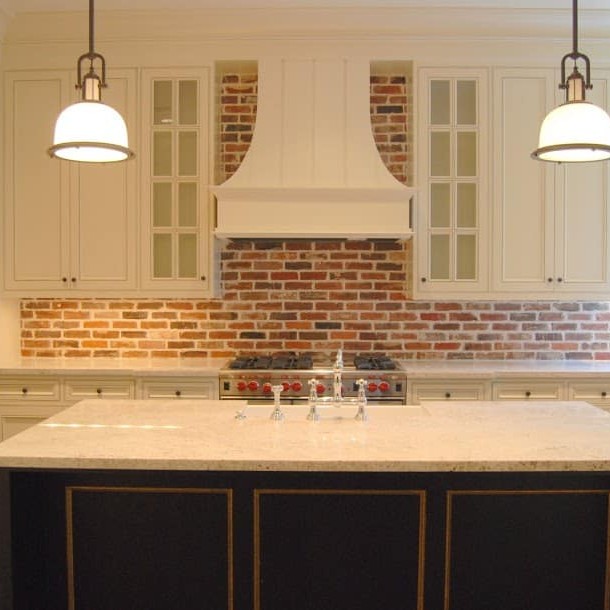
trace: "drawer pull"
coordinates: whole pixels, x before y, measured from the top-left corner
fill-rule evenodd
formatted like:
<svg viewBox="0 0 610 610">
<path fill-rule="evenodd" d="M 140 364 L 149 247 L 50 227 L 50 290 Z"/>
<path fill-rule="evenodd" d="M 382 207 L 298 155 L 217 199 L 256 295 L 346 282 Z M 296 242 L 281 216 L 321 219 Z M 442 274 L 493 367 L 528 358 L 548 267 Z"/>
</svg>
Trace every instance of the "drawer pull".
<svg viewBox="0 0 610 610">
<path fill-rule="evenodd" d="M 96 391 L 97 394 L 100 395 L 102 394 L 102 388 L 97 388 Z"/>
<path fill-rule="evenodd" d="M 608 397 L 607 396 L 607 392 L 606 391 L 602 391 L 601 393 L 601 397 L 604 398 Z"/>
<path fill-rule="evenodd" d="M 529 391 L 525 391 L 525 397 L 529 398 L 531 395 L 531 391 L 527 390 Z"/>
<path fill-rule="evenodd" d="M 452 398 L 451 397 L 451 393 L 450 392 L 446 392 L 445 394 L 445 398 L 448 399 Z"/>
<path fill-rule="evenodd" d="M 176 390 L 175 392 L 175 396 L 178 397 L 182 396 L 181 395 L 181 391 L 180 390 Z"/>
<path fill-rule="evenodd" d="M 26 395 L 28 393 L 28 389 L 27 387 L 23 387 L 22 390 L 21 389 L 23 395 Z"/>
</svg>

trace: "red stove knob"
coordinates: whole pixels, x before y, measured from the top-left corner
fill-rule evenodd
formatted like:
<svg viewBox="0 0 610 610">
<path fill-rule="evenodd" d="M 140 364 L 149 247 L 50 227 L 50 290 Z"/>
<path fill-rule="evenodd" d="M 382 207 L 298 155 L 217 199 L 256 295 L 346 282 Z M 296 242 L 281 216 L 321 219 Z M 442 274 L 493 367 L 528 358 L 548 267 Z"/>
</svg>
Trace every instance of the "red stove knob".
<svg viewBox="0 0 610 610">
<path fill-rule="evenodd" d="M 316 387 L 316 392 L 319 394 L 323 394 L 326 388 L 325 388 L 324 384 L 319 383 Z"/>
<path fill-rule="evenodd" d="M 389 382 L 383 381 L 379 383 L 379 390 L 382 392 L 388 392 L 390 389 L 390 384 L 388 383 Z"/>
<path fill-rule="evenodd" d="M 298 392 L 302 390 L 303 386 L 303 385 L 300 381 L 296 381 L 292 383 L 292 387 L 291 385 L 293 391 Z"/>
<path fill-rule="evenodd" d="M 253 380 L 249 382 L 248 381 L 248 386 L 247 386 L 250 391 L 254 391 L 258 390 L 259 386 L 259 384 L 257 381 Z"/>
<path fill-rule="evenodd" d="M 246 390 L 248 386 L 246 382 L 244 381 L 240 381 L 238 382 L 237 383 L 237 387 L 238 391 L 244 391 Z"/>
<path fill-rule="evenodd" d="M 263 384 L 262 391 L 265 393 L 271 393 L 272 391 L 272 384 L 267 382 Z"/>
<path fill-rule="evenodd" d="M 369 392 L 373 392 L 377 391 L 378 387 L 377 383 L 373 382 L 369 382 L 371 383 L 368 383 L 368 390 Z"/>
<path fill-rule="evenodd" d="M 291 388 L 290 383 L 287 382 L 283 382 L 282 384 L 283 390 L 281 391 L 287 391 Z"/>
</svg>

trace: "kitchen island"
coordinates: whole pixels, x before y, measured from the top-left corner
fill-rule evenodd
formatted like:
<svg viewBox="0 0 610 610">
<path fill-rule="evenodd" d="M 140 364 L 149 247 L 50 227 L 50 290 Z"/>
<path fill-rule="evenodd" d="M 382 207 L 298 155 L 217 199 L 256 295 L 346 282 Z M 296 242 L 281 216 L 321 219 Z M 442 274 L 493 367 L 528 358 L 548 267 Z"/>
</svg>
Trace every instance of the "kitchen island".
<svg viewBox="0 0 610 610">
<path fill-rule="evenodd" d="M 135 609 L 372 610 L 376 608 L 457 610 L 566 608 L 588 610 L 609 609 L 610 414 L 585 403 L 533 401 L 429 403 L 421 407 L 370 407 L 368 421 L 355 421 L 349 407 L 326 408 L 319 422 L 306 421 L 306 407 L 284 407 L 284 421 L 270 421 L 270 408 L 229 401 L 101 400 L 85 400 L 0 444 L 2 554 L 0 561 L 2 609 Z"/>
</svg>

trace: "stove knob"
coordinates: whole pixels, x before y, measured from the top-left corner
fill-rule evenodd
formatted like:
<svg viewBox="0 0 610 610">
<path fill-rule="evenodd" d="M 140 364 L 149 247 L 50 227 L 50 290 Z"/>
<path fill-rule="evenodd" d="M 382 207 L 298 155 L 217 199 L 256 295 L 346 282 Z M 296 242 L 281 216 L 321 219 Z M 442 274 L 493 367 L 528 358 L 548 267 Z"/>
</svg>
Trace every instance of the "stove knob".
<svg viewBox="0 0 610 610">
<path fill-rule="evenodd" d="M 369 392 L 373 392 L 377 391 L 378 387 L 377 383 L 373 382 L 369 382 L 371 383 L 368 383 L 368 390 Z"/>
<path fill-rule="evenodd" d="M 237 387 L 238 391 L 244 391 L 246 390 L 248 386 L 246 382 L 244 381 L 240 381 L 238 382 L 237 383 Z"/>
<path fill-rule="evenodd" d="M 290 390 L 290 383 L 286 382 L 283 382 L 282 384 L 283 390 L 284 392 Z"/>
<path fill-rule="evenodd" d="M 316 387 L 316 392 L 319 394 L 323 394 L 326 388 L 325 388 L 324 384 L 319 383 Z"/>
<path fill-rule="evenodd" d="M 303 386 L 303 385 L 300 381 L 296 381 L 292 383 L 292 387 L 291 385 L 293 391 L 298 392 L 302 390 Z"/>
<path fill-rule="evenodd" d="M 257 381 L 253 380 L 249 382 L 248 381 L 248 386 L 247 386 L 250 391 L 254 391 L 258 390 L 259 386 L 259 384 Z"/>
<path fill-rule="evenodd" d="M 271 393 L 272 391 L 272 384 L 267 382 L 263 384 L 262 391 L 265 393 Z"/>
<path fill-rule="evenodd" d="M 379 390 L 382 392 L 388 392 L 390 389 L 390 384 L 388 383 L 389 382 L 383 381 L 379 383 Z"/>
</svg>

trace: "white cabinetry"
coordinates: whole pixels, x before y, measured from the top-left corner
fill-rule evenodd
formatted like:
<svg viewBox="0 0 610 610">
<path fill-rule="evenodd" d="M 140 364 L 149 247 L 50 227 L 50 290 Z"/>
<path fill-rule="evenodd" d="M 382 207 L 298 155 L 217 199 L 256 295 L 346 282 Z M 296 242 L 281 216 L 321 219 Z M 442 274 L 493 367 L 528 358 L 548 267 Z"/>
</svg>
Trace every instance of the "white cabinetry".
<svg viewBox="0 0 610 610">
<path fill-rule="evenodd" d="M 49 157 L 46 151 L 52 140 L 54 123 L 60 111 L 74 100 L 73 74 L 69 71 L 20 71 L 7 73 L 5 79 L 5 194 L 4 217 L 4 290 L 9 293 L 27 296 L 44 296 L 90 294 L 116 293 L 134 288 L 136 280 L 135 245 L 136 168 L 133 163 L 96 165 L 66 163 Z M 125 116 L 129 129 L 133 130 L 136 102 L 136 71 L 115 70 L 103 98 Z"/>
<path fill-rule="evenodd" d="M 142 399 L 165 399 L 174 398 L 197 399 L 217 399 L 219 391 L 218 388 L 218 383 L 216 379 L 187 378 L 153 378 L 141 380 L 139 394 Z"/>
<path fill-rule="evenodd" d="M 509 381 L 499 381 L 493 383 L 492 392 L 492 400 L 560 400 L 565 399 L 566 395 L 565 383 L 545 380 L 538 378 L 533 379 L 528 379 Z"/>
<path fill-rule="evenodd" d="M 142 272 L 141 285 L 144 290 L 172 296 L 179 294 L 192 294 L 200 297 L 210 293 L 213 284 L 212 280 L 213 244 L 210 231 L 211 215 L 209 185 L 210 181 L 209 144 L 209 70 L 205 68 L 143 70 L 142 75 L 141 157 L 142 163 L 141 215 L 142 221 Z"/>
<path fill-rule="evenodd" d="M 557 298 L 561 294 L 581 298 L 608 293 L 608 265 L 609 261 L 608 234 L 608 165 L 604 163 L 570 164 L 559 165 L 533 161 L 529 155 L 536 148 L 540 124 L 549 110 L 562 101 L 562 93 L 557 90 L 558 77 L 554 70 L 502 69 L 496 71 L 494 77 L 494 202 L 494 289 L 499 297 L 504 293 L 518 293 L 525 297 Z M 597 70 L 593 89 L 587 98 L 605 108 L 608 104 L 610 74 Z"/>
<path fill-rule="evenodd" d="M 488 289 L 487 243 L 489 230 L 488 211 L 489 138 L 488 133 L 488 79 L 487 70 L 422 68 L 418 73 L 419 101 L 418 154 L 419 161 L 418 184 L 420 188 L 416 236 L 417 246 L 415 285 L 416 296 L 438 296 L 479 294 Z"/>
<path fill-rule="evenodd" d="M 420 404 L 425 401 L 464 400 L 470 401 L 485 400 L 489 400 L 491 395 L 489 382 L 482 380 L 471 379 L 467 381 L 460 379 L 453 379 L 449 378 L 442 381 L 430 381 L 419 380 L 408 382 L 408 404 Z"/>
</svg>

